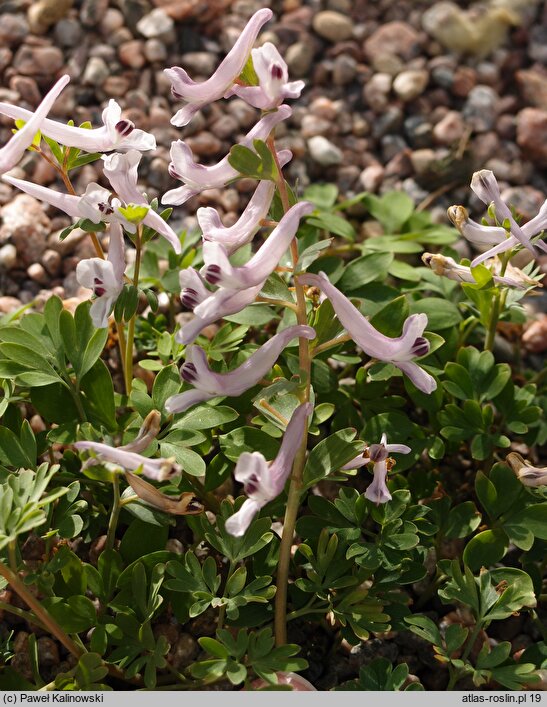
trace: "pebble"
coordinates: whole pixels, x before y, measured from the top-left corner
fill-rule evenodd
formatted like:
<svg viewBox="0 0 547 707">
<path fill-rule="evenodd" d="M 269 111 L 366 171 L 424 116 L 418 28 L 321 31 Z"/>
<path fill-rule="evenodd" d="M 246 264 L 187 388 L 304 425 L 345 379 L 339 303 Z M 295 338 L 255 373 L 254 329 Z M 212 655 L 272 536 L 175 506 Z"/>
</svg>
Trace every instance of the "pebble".
<svg viewBox="0 0 547 707">
<path fill-rule="evenodd" d="M 147 60 L 152 63 L 159 62 L 165 62 L 167 58 L 167 49 L 164 43 L 155 38 L 146 40 L 144 47 L 144 54 Z"/>
<path fill-rule="evenodd" d="M 132 40 L 121 43 L 118 49 L 118 55 L 120 60 L 124 65 L 134 69 L 140 69 L 144 66 L 146 62 L 144 54 L 144 43 L 140 40 Z"/>
<path fill-rule="evenodd" d="M 318 135 L 310 138 L 307 142 L 311 157 L 314 161 L 323 166 L 330 166 L 340 164 L 343 160 L 343 153 L 339 148 L 323 136 Z"/>
<path fill-rule="evenodd" d="M 359 177 L 360 182 L 365 191 L 373 193 L 377 192 L 383 181 L 385 170 L 381 164 L 374 164 L 367 167 L 362 171 Z"/>
<path fill-rule="evenodd" d="M 301 133 L 304 138 L 307 138 L 319 135 L 324 135 L 330 131 L 332 126 L 331 122 L 321 118 L 313 114 L 309 114 L 304 116 L 301 127 Z"/>
<path fill-rule="evenodd" d="M 22 74 L 34 77 L 38 75 L 51 76 L 60 71 L 63 66 L 64 61 L 62 51 L 56 47 L 31 47 L 27 45 L 22 45 L 15 55 L 13 61 L 13 67 Z"/>
<path fill-rule="evenodd" d="M 37 639 L 37 646 L 38 658 L 40 666 L 54 666 L 58 665 L 60 658 L 58 645 L 54 640 L 46 636 L 43 636 Z"/>
<path fill-rule="evenodd" d="M 73 4 L 73 0 L 40 0 L 34 3 L 28 8 L 27 17 L 30 30 L 37 34 L 45 34 L 49 28 L 63 18 L 68 12 Z"/>
<path fill-rule="evenodd" d="M 18 93 L 24 102 L 34 107 L 37 106 L 41 99 L 41 95 L 36 81 L 32 77 L 15 75 L 10 81 L 10 88 Z"/>
<path fill-rule="evenodd" d="M 356 60 L 352 57 L 348 55 L 341 54 L 333 61 L 332 75 L 333 83 L 337 86 L 343 86 L 352 82 L 356 76 L 357 66 Z"/>
<path fill-rule="evenodd" d="M 46 284 L 48 280 L 48 276 L 46 271 L 44 267 L 39 263 L 32 263 L 27 269 L 27 273 L 30 278 L 34 281 L 40 284 Z"/>
<path fill-rule="evenodd" d="M 68 18 L 63 18 L 56 23 L 54 31 L 55 41 L 58 45 L 69 48 L 76 47 L 81 40 L 83 35 L 81 24 L 76 19 Z"/>
<path fill-rule="evenodd" d="M 450 145 L 461 139 L 465 129 L 465 125 L 461 115 L 458 111 L 449 111 L 433 128 L 433 136 L 436 142 L 442 145 Z"/>
<path fill-rule="evenodd" d="M 13 200 L 0 209 L 0 215 L 4 221 L 0 229 L 0 244 L 9 238 L 17 249 L 18 256 L 21 260 L 22 265 L 26 267 L 40 260 L 46 245 L 46 239 L 49 233 L 50 221 L 46 215 L 40 202 L 25 194 L 17 194 Z"/>
<path fill-rule="evenodd" d="M 542 353 L 547 351 L 547 315 L 543 314 L 536 320 L 530 323 L 522 337 L 523 344 L 527 350 L 533 353 Z"/>
<path fill-rule="evenodd" d="M 51 249 L 47 249 L 44 253 L 42 257 L 42 263 L 46 271 L 52 276 L 57 276 L 59 273 L 61 268 L 62 260 L 60 253 L 58 251 Z"/>
<path fill-rule="evenodd" d="M 0 313 L 4 314 L 8 314 L 14 312 L 19 309 L 22 305 L 21 301 L 15 297 L 4 295 L 0 297 Z"/>
<path fill-rule="evenodd" d="M 525 108 L 517 114 L 517 144 L 522 148 L 524 155 L 536 164 L 543 167 L 547 167 L 547 111 L 536 108 Z"/>
<path fill-rule="evenodd" d="M 182 633 L 170 651 L 170 661 L 175 669 L 179 670 L 190 664 L 197 656 L 199 652 L 199 645 L 193 636 L 188 633 Z"/>
<path fill-rule="evenodd" d="M 383 111 L 386 107 L 389 101 L 388 96 L 392 86 L 392 77 L 386 73 L 375 73 L 365 85 L 363 91 L 363 98 L 373 111 L 378 113 Z"/>
<path fill-rule="evenodd" d="M 224 114 L 211 125 L 211 132 L 219 138 L 223 139 L 229 139 L 237 133 L 239 127 L 238 122 L 234 116 L 229 114 Z"/>
<path fill-rule="evenodd" d="M 467 123 L 477 132 L 484 132 L 490 130 L 494 127 L 498 112 L 497 106 L 499 98 L 498 94 L 491 87 L 482 85 L 477 85 L 470 91 L 462 112 Z"/>
<path fill-rule="evenodd" d="M 327 10 L 316 14 L 312 22 L 313 28 L 318 35 L 331 42 L 338 42 L 346 40 L 352 36 L 354 24 L 350 17 L 337 11 Z"/>
<path fill-rule="evenodd" d="M 8 243 L 0 247 L 0 269 L 11 270 L 15 266 L 17 259 L 17 249 L 12 243 Z"/>
<path fill-rule="evenodd" d="M 80 14 L 80 19 L 83 25 L 87 27 L 94 27 L 100 24 L 108 8 L 109 0 L 84 0 L 81 7 Z"/>
<path fill-rule="evenodd" d="M 212 53 L 200 51 L 188 52 L 181 56 L 181 66 L 191 74 L 205 77 L 209 77 L 215 70 L 217 63 L 216 55 Z"/>
<path fill-rule="evenodd" d="M 528 104 L 543 110 L 547 110 L 547 76 L 545 71 L 541 71 L 534 69 L 516 71 L 515 76 L 518 84 L 519 90 L 523 98 Z"/>
<path fill-rule="evenodd" d="M 370 60 L 376 55 L 387 54 L 395 55 L 403 59 L 409 59 L 416 54 L 420 41 L 419 36 L 415 29 L 405 22 L 399 21 L 384 23 L 364 42 L 364 49 Z"/>
<path fill-rule="evenodd" d="M 404 102 L 413 100 L 422 94 L 428 84 L 429 78 L 429 72 L 424 69 L 402 71 L 393 81 L 393 90 Z"/>
<path fill-rule="evenodd" d="M 105 61 L 101 58 L 96 56 L 90 58 L 86 66 L 82 79 L 83 83 L 97 86 L 101 86 L 110 74 L 110 71 Z"/>
<path fill-rule="evenodd" d="M 311 67 L 315 52 L 312 42 L 297 42 L 288 47 L 284 57 L 288 67 L 291 76 L 295 78 L 299 78 L 307 75 Z"/>
<path fill-rule="evenodd" d="M 160 37 L 173 31 L 175 25 L 173 19 L 161 8 L 157 8 L 145 15 L 137 22 L 136 27 L 138 32 L 147 38 L 151 38 Z"/>
<path fill-rule="evenodd" d="M 12 47 L 19 45 L 28 35 L 29 31 L 29 26 L 27 20 L 24 15 L 20 14 L 4 13 L 0 15 L 0 43 Z"/>
</svg>

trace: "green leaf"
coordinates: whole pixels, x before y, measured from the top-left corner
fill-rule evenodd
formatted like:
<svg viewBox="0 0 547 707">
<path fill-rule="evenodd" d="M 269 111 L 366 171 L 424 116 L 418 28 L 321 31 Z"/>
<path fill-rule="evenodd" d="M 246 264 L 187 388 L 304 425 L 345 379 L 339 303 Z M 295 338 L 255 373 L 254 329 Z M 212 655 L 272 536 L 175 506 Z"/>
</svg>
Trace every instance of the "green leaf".
<svg viewBox="0 0 547 707">
<path fill-rule="evenodd" d="M 352 428 L 346 428 L 331 435 L 317 444 L 310 453 L 304 469 L 303 477 L 305 489 L 310 487 L 333 472 L 337 471 L 344 465 L 363 451 L 363 442 L 353 442 L 357 432 Z"/>
<path fill-rule="evenodd" d="M 318 211 L 309 216 L 306 222 L 309 226 L 313 226 L 332 234 L 337 235 L 351 241 L 355 239 L 355 231 L 351 223 L 341 216 L 327 211 Z"/>
<path fill-rule="evenodd" d="M 505 532 L 498 528 L 491 530 L 486 530 L 478 534 L 471 539 L 466 546 L 463 555 L 464 562 L 474 571 L 478 570 L 482 567 L 488 567 L 493 565 L 500 560 L 507 552 L 509 541 Z"/>
<path fill-rule="evenodd" d="M 378 280 L 384 280 L 387 274 L 387 271 L 393 259 L 393 254 L 389 253 L 372 253 L 351 261 L 344 270 L 343 274 L 336 286 L 344 292 L 350 292 L 355 290 L 368 283 Z"/>
<path fill-rule="evenodd" d="M 338 195 L 338 187 L 334 184 L 313 184 L 304 189 L 303 200 L 310 201 L 318 207 L 322 209 L 330 209 L 336 202 Z"/>
<path fill-rule="evenodd" d="M 363 202 L 373 217 L 377 219 L 384 227 L 385 231 L 389 234 L 400 232 L 401 228 L 410 217 L 414 211 L 414 203 L 411 197 L 403 192 L 390 192 L 380 197 L 368 194 L 363 198 Z"/>
<path fill-rule="evenodd" d="M 427 329 L 433 331 L 441 331 L 458 325 L 461 320 L 461 316 L 459 311 L 457 305 L 450 301 L 439 298 L 424 298 L 410 303 L 410 314 L 423 313 L 427 314 L 428 320 Z"/>
<path fill-rule="evenodd" d="M 225 456 L 232 461 L 237 461 L 240 455 L 244 451 L 250 451 L 259 450 L 267 460 L 272 460 L 276 455 L 279 449 L 279 441 L 259 429 L 245 426 L 236 429 L 224 435 L 218 437 L 221 449 Z"/>
<path fill-rule="evenodd" d="M 405 622 L 409 624 L 412 632 L 424 639 L 437 646 L 442 646 L 442 640 L 438 627 L 432 620 L 425 616 L 414 615 L 405 617 Z"/>
<path fill-rule="evenodd" d="M 450 509 L 446 521 L 444 533 L 447 538 L 462 538 L 468 536 L 477 529 L 481 521 L 481 515 L 472 501 L 467 501 Z"/>
</svg>

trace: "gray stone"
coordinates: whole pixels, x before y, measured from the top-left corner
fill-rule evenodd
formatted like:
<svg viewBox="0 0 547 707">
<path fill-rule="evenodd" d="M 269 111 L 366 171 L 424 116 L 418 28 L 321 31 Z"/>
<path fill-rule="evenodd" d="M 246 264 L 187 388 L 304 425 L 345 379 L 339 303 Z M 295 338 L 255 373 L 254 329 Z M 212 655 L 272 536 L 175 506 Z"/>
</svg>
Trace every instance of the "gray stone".
<svg viewBox="0 0 547 707">
<path fill-rule="evenodd" d="M 328 10 L 317 13 L 314 18 L 312 24 L 313 28 L 318 35 L 332 42 L 338 42 L 346 40 L 352 36 L 354 24 L 351 18 L 339 12 Z"/>
<path fill-rule="evenodd" d="M 82 80 L 84 84 L 88 84 L 96 86 L 101 86 L 110 74 L 110 71 L 106 63 L 102 58 L 96 57 L 91 57 L 88 62 L 85 69 Z"/>
<path fill-rule="evenodd" d="M 158 39 L 153 38 L 146 41 L 144 47 L 144 53 L 147 60 L 152 63 L 157 62 L 164 62 L 167 58 L 167 50 L 164 43 Z"/>
<path fill-rule="evenodd" d="M 484 132 L 490 130 L 494 127 L 498 112 L 497 104 L 499 99 L 498 94 L 491 87 L 482 85 L 477 85 L 470 91 L 463 109 L 463 117 L 476 132 Z"/>
<path fill-rule="evenodd" d="M 21 43 L 28 36 L 29 30 L 29 25 L 24 15 L 18 14 L 5 13 L 0 15 L 0 44 L 11 46 L 15 46 Z"/>
<path fill-rule="evenodd" d="M 76 47 L 82 38 L 82 28 L 80 24 L 77 20 L 70 18 L 64 18 L 57 22 L 54 29 L 55 39 L 56 43 L 64 47 Z"/>
<path fill-rule="evenodd" d="M 300 41 L 289 46 L 285 54 L 285 59 L 291 76 L 297 78 L 302 77 L 307 75 L 311 67 L 315 53 L 314 48 L 311 42 L 306 42 Z"/>
<path fill-rule="evenodd" d="M 103 18 L 108 8 L 109 3 L 108 0 L 85 0 L 83 1 L 80 13 L 80 18 L 83 25 L 89 27 L 93 27 L 99 24 Z"/>
<path fill-rule="evenodd" d="M 352 82 L 356 75 L 357 67 L 357 63 L 355 59 L 348 55 L 342 54 L 334 59 L 332 73 L 333 83 L 338 86 L 346 85 Z"/>
<path fill-rule="evenodd" d="M 307 141 L 308 147 L 310 151 L 310 155 L 314 161 L 324 166 L 330 166 L 340 164 L 343 160 L 343 154 L 341 150 L 326 138 L 322 136 L 314 136 Z"/>
<path fill-rule="evenodd" d="M 170 33 L 174 28 L 174 21 L 164 10 L 159 7 L 144 16 L 138 21 L 136 26 L 138 31 L 146 38 L 155 38 Z"/>
</svg>

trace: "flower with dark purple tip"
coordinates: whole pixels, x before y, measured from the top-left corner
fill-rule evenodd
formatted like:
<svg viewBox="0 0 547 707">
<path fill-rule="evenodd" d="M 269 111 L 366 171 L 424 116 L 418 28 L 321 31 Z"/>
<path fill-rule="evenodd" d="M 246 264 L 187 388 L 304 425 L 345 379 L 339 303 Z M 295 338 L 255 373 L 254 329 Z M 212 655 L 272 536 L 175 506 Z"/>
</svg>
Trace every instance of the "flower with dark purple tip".
<svg viewBox="0 0 547 707">
<path fill-rule="evenodd" d="M 318 274 L 307 273 L 298 277 L 301 284 L 317 287 L 328 297 L 339 320 L 348 333 L 367 355 L 382 361 L 391 363 L 401 370 L 419 390 L 429 394 L 436 389 L 437 383 L 433 377 L 412 360 L 416 357 L 427 355 L 430 345 L 422 335 L 427 325 L 427 315 L 423 313 L 411 315 L 405 320 L 401 336 L 393 338 L 380 333 L 372 325 L 350 301 L 350 300 L 331 283 L 324 272 Z"/>
<path fill-rule="evenodd" d="M 295 409 L 287 426 L 279 452 L 269 466 L 262 452 L 243 452 L 238 459 L 234 474 L 236 480 L 243 484 L 243 490 L 247 498 L 238 512 L 231 516 L 225 523 L 225 528 L 229 534 L 238 537 L 244 535 L 254 517 L 262 507 L 275 498 L 282 492 L 286 482 L 290 475 L 295 456 L 302 442 L 306 428 L 307 420 L 313 410 L 313 406 L 309 403 L 304 403 Z"/>
<path fill-rule="evenodd" d="M 238 368 L 223 374 L 214 372 L 209 368 L 205 351 L 197 345 L 189 346 L 186 352 L 187 359 L 181 370 L 181 375 L 191 375 L 194 389 L 169 397 L 164 405 L 168 413 L 174 413 L 183 412 L 195 404 L 221 396 L 238 396 L 258 383 L 263 377 L 267 375 L 280 354 L 290 341 L 297 337 L 305 338 L 310 340 L 315 337 L 315 329 L 302 325 L 294 325 L 287 328 L 276 334 L 260 347 L 242 364 Z M 192 368 L 187 368 L 190 363 Z"/>
<path fill-rule="evenodd" d="M 174 67 L 164 70 L 172 84 L 172 91 L 175 98 L 186 101 L 186 105 L 175 114 L 171 121 L 173 125 L 181 127 L 187 124 L 196 112 L 205 106 L 223 97 L 242 72 L 248 59 L 259 32 L 263 25 L 270 20 L 273 14 L 271 10 L 264 8 L 254 13 L 243 30 L 233 47 L 210 78 L 200 83 L 194 82 L 182 67 Z"/>
</svg>

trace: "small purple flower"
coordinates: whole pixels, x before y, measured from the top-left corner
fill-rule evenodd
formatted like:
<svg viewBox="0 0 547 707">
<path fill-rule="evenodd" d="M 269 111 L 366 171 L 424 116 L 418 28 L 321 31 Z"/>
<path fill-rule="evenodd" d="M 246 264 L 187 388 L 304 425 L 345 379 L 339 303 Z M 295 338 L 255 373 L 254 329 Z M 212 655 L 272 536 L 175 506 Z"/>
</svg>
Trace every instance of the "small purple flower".
<svg viewBox="0 0 547 707">
<path fill-rule="evenodd" d="M 202 207 L 197 210 L 196 215 L 204 240 L 221 244 L 229 255 L 252 240 L 254 236 L 261 227 L 261 222 L 267 216 L 275 190 L 275 183 L 264 179 L 259 184 L 252 197 L 237 222 L 232 227 L 224 227 L 217 211 L 211 207 Z"/>
<path fill-rule="evenodd" d="M 180 329 L 175 338 L 180 343 L 187 345 L 193 342 L 205 327 L 223 318 L 237 313 L 254 302 L 264 284 L 262 281 L 256 286 L 241 290 L 233 290 L 222 287 L 213 293 L 209 293 L 208 297 L 193 307 L 189 306 L 193 299 L 199 299 L 199 294 L 194 295 L 195 290 L 189 293 L 187 288 L 181 294 L 181 299 L 196 315 L 193 320 L 186 324 Z"/>
<path fill-rule="evenodd" d="M 156 141 L 154 135 L 135 128 L 131 121 L 121 118 L 121 107 L 114 99 L 110 99 L 108 106 L 104 109 L 102 114 L 103 126 L 99 128 L 89 129 L 66 125 L 54 120 L 44 119 L 39 126 L 40 131 L 46 136 L 67 147 L 76 147 L 87 152 L 109 152 L 113 150 L 122 151 L 133 149 L 144 151 L 156 149 Z M 38 116 L 39 107 L 34 113 L 25 109 L 5 103 L 0 103 L 0 113 L 16 120 L 20 119 L 28 121 L 34 116 Z M 34 128 L 35 134 L 38 128 Z"/>
<path fill-rule="evenodd" d="M 469 267 L 458 264 L 453 258 L 439 254 L 423 253 L 422 258 L 423 263 L 431 268 L 436 274 L 458 282 L 476 284 L 476 281 Z M 529 278 L 518 269 L 512 268 L 513 276 L 500 276 L 493 274 L 493 280 L 495 284 L 521 289 L 525 289 L 530 286 L 536 286 L 538 282 Z"/>
<path fill-rule="evenodd" d="M 534 467 L 529 461 L 524 459 L 520 454 L 512 452 L 507 455 L 506 460 L 521 483 L 526 486 L 536 488 L 547 485 L 547 467 Z"/>
<path fill-rule="evenodd" d="M 175 395 L 167 399 L 165 406 L 168 413 L 176 413 L 183 412 L 195 404 L 221 396 L 238 396 L 255 385 L 268 373 L 283 350 L 291 340 L 297 337 L 302 337 L 310 340 L 315 337 L 315 329 L 302 325 L 296 325 L 288 327 L 275 335 L 259 348 L 241 365 L 236 369 L 224 374 L 216 373 L 209 368 L 205 351 L 200 347 L 193 345 L 187 348 L 186 361 L 181 368 L 181 376 L 183 380 L 192 384 L 195 388 Z"/>
<path fill-rule="evenodd" d="M 279 452 L 269 466 L 263 455 L 259 452 L 243 452 L 238 459 L 234 474 L 236 480 L 243 484 L 244 493 L 248 496 L 239 511 L 226 520 L 225 527 L 228 533 L 236 537 L 244 535 L 254 517 L 266 504 L 274 499 L 282 492 L 286 482 L 290 475 L 295 456 L 302 442 L 306 427 L 307 419 L 313 411 L 313 406 L 309 403 L 304 403 L 296 408 L 287 426 Z"/>
<path fill-rule="evenodd" d="M 176 188 L 167 192 L 162 199 L 162 203 L 170 205 L 180 205 L 184 203 L 190 198 L 205 190 L 215 188 L 223 188 L 226 184 L 240 176 L 238 172 L 229 163 L 227 155 L 215 165 L 205 166 L 194 161 L 192 151 L 184 141 L 178 140 L 172 143 L 170 152 L 171 160 L 169 167 L 169 172 L 172 177 L 184 182 L 185 186 Z M 252 149 L 254 139 L 266 140 L 275 126 L 280 122 L 288 118 L 292 113 L 292 109 L 286 105 L 281 105 L 277 111 L 265 115 L 249 132 L 239 144 Z M 285 164 L 292 157 L 292 153 L 283 150 L 278 153 L 278 159 Z"/>
<path fill-rule="evenodd" d="M 303 81 L 288 82 L 288 72 L 287 65 L 274 45 L 267 41 L 259 48 L 253 49 L 251 53 L 254 69 L 259 81 L 259 86 L 249 86 L 235 85 L 228 91 L 227 96 L 236 95 L 248 102 L 252 106 L 265 110 L 270 110 L 281 104 L 286 99 L 294 99 L 299 97 L 305 85 Z"/>
<path fill-rule="evenodd" d="M 428 394 L 434 391 L 437 386 L 435 379 L 412 360 L 426 355 L 429 350 L 429 342 L 422 335 L 427 325 L 427 315 L 422 313 L 412 315 L 406 319 L 401 336 L 393 338 L 384 335 L 377 331 L 353 304 L 331 283 L 324 272 L 317 274 L 307 273 L 298 277 L 301 284 L 318 287 L 329 299 L 339 320 L 348 333 L 368 356 L 393 364 L 406 374 L 418 389 Z"/>
<path fill-rule="evenodd" d="M 96 297 L 90 308 L 90 313 L 94 326 L 98 328 L 106 328 L 108 324 L 108 317 L 123 288 L 124 283 L 125 255 L 122 229 L 119 223 L 113 222 L 110 226 L 110 239 L 107 260 L 98 257 L 81 260 L 76 266 L 76 278 L 79 284 L 92 290 Z"/>
<path fill-rule="evenodd" d="M 256 286 L 264 282 L 277 266 L 281 257 L 289 247 L 296 233 L 302 218 L 312 212 L 315 208 L 310 202 L 299 202 L 290 208 L 257 252 L 244 266 L 234 267 L 230 264 L 225 247 L 219 243 L 206 241 L 203 247 L 204 266 L 201 273 L 205 280 L 211 284 L 238 290 Z"/>
<path fill-rule="evenodd" d="M 538 214 L 526 224 L 519 226 L 516 222 L 510 209 L 501 198 L 500 189 L 493 172 L 489 170 L 481 170 L 474 173 L 471 182 L 471 188 L 480 199 L 487 205 L 493 204 L 497 220 L 501 222 L 507 221 L 509 226 L 509 233 L 501 226 L 485 226 L 472 221 L 463 207 L 459 206 L 452 206 L 448 211 L 448 216 L 464 237 L 477 245 L 487 245 L 491 246 L 488 250 L 475 258 L 471 263 L 472 267 L 494 256 L 521 245 L 529 250 L 533 255 L 537 257 L 537 249 L 547 253 L 547 246 L 541 239 L 534 244 L 530 240 L 547 227 L 547 199 L 542 206 Z"/>
<path fill-rule="evenodd" d="M 27 148 L 31 145 L 37 132 L 40 131 L 44 132 L 44 125 L 48 113 L 64 87 L 69 83 L 70 79 L 69 75 L 64 75 L 55 84 L 45 96 L 34 113 L 19 108 L 8 104 L 0 103 L 0 113 L 10 115 L 4 110 L 13 108 L 17 111 L 23 111 L 26 115 L 17 115 L 15 119 L 22 119 L 26 121 L 25 125 L 20 129 L 13 136 L 0 150 L 0 175 L 14 168 L 22 157 Z"/>
<path fill-rule="evenodd" d="M 119 447 L 115 447 L 102 443 L 87 441 L 76 442 L 73 446 L 78 450 L 91 451 L 95 456 L 88 459 L 84 464 L 83 469 L 101 462 L 110 463 L 129 471 L 134 471 L 141 468 L 144 475 L 156 481 L 166 480 L 181 474 L 181 467 L 175 463 L 174 458 L 164 459 L 152 459 L 142 456 L 139 452 L 144 451 L 154 439 L 159 431 L 159 411 L 152 411 L 143 422 L 136 439 L 132 442 Z"/>
<path fill-rule="evenodd" d="M 388 471 L 388 454 L 391 452 L 403 454 L 407 454 L 412 451 L 407 445 L 395 444 L 386 444 L 387 440 L 387 434 L 383 433 L 379 444 L 373 444 L 361 455 L 357 457 L 342 467 L 343 471 L 358 468 L 373 462 L 373 471 L 374 477 L 372 482 L 366 490 L 365 497 L 376 504 L 385 503 L 392 499 L 392 497 L 386 485 L 386 479 Z"/>
<path fill-rule="evenodd" d="M 137 187 L 138 175 L 138 168 L 142 155 L 138 150 L 129 150 L 126 154 L 116 153 L 109 155 L 103 155 L 104 167 L 104 172 L 113 188 L 122 201 L 128 204 L 144 205 L 148 206 L 148 202 L 145 196 Z M 160 215 L 150 208 L 142 222 L 164 237 L 171 245 L 177 254 L 181 252 L 181 241 L 173 230 Z"/>
<path fill-rule="evenodd" d="M 224 59 L 210 78 L 203 82 L 197 83 L 190 79 L 186 71 L 179 67 L 174 67 L 164 70 L 172 84 L 172 92 L 175 98 L 186 101 L 186 105 L 170 120 L 172 124 L 179 127 L 186 125 L 201 108 L 223 97 L 242 72 L 249 57 L 253 45 L 262 26 L 271 19 L 273 12 L 268 9 L 261 9 L 252 16 L 231 50 Z"/>
</svg>

